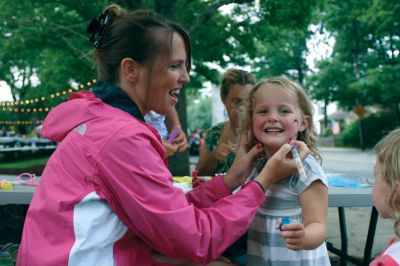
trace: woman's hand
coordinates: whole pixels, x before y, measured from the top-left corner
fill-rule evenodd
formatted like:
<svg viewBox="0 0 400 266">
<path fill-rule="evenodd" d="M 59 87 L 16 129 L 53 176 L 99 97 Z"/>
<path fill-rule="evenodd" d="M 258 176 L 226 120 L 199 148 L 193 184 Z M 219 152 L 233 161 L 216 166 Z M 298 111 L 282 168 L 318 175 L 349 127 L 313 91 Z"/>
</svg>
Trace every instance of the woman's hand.
<svg viewBox="0 0 400 266">
<path fill-rule="evenodd" d="M 298 171 L 295 161 L 292 157 L 290 152 L 292 147 L 290 144 L 284 144 L 267 162 L 263 169 L 255 179 L 257 181 L 266 189 L 272 184 L 277 182 L 286 177 Z M 304 160 L 310 151 L 304 142 L 299 141 L 295 141 L 294 145 L 296 145 L 300 155 L 301 160 Z"/>
<path fill-rule="evenodd" d="M 235 159 L 228 172 L 223 179 L 231 191 L 233 191 L 244 182 L 250 173 L 254 166 L 255 159 L 259 153 L 263 151 L 263 146 L 260 144 L 255 145 L 249 152 L 245 152 L 245 147 L 247 142 L 245 138 L 242 136 L 241 143 L 236 153 Z"/>
</svg>

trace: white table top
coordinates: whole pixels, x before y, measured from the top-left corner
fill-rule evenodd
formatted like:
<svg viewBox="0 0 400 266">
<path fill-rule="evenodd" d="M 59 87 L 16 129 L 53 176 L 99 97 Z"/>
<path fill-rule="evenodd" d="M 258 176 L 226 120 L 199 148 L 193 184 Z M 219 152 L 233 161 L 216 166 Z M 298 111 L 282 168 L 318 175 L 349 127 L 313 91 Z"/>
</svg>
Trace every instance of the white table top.
<svg viewBox="0 0 400 266">
<path fill-rule="evenodd" d="M 331 186 L 329 189 L 329 198 L 328 207 L 372 207 L 373 203 L 371 195 L 371 187 L 363 188 L 352 188 L 338 187 Z M 0 205 L 13 204 L 29 204 L 31 200 L 36 187 L 32 186 L 18 185 L 19 186 L 14 186 L 12 190 L 6 190 L 0 189 Z M 0 180 L 4 179 L 9 180 L 16 181 L 18 177 L 11 175 L 0 175 Z"/>
<path fill-rule="evenodd" d="M 359 188 L 351 188 L 343 187 L 329 186 L 328 205 L 330 207 L 373 207 L 373 202 L 371 194 L 372 189 L 371 187 Z"/>
<path fill-rule="evenodd" d="M 13 204 L 29 204 L 31 200 L 36 188 L 35 186 L 17 185 L 15 187 L 14 185 L 12 190 L 6 190 L 0 189 L 0 205 Z M 0 181 L 5 180 L 3 179 L 10 181 L 18 181 L 17 176 L 11 175 L 0 175 Z M 40 180 L 40 177 L 35 177 Z"/>
</svg>

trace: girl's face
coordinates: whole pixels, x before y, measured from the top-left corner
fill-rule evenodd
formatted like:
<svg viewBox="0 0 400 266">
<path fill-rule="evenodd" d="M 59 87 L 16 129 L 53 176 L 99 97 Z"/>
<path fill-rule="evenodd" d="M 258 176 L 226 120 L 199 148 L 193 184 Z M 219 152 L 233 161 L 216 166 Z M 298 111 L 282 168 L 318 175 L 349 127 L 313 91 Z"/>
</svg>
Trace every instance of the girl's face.
<svg viewBox="0 0 400 266">
<path fill-rule="evenodd" d="M 178 102 L 178 96 L 183 85 L 190 81 L 190 79 L 186 67 L 187 55 L 183 38 L 178 33 L 173 33 L 172 46 L 170 59 L 165 67 L 165 63 L 165 59 L 159 58 L 155 63 L 153 75 L 151 79 L 151 88 L 147 91 L 151 93 L 150 97 L 147 97 L 149 102 L 147 106 L 151 109 L 147 111 L 153 110 L 161 114 L 166 114 L 170 113 L 172 109 Z M 143 77 L 145 83 L 145 74 Z"/>
<path fill-rule="evenodd" d="M 251 84 L 245 85 L 234 84 L 230 89 L 229 92 L 222 100 L 226 108 L 228 115 L 232 128 L 238 128 L 239 126 L 239 120 L 240 112 L 242 111 L 243 105 L 247 96 L 250 91 L 252 86 Z"/>
<path fill-rule="evenodd" d="M 391 218 L 390 210 L 389 210 L 387 202 L 386 197 L 390 191 L 390 187 L 389 186 L 384 180 L 382 176 L 382 173 L 381 164 L 377 159 L 377 161 L 374 168 L 375 180 L 374 187 L 373 185 L 372 192 L 372 196 L 374 203 L 375 206 L 379 213 L 382 218 Z"/>
<path fill-rule="evenodd" d="M 304 116 L 301 111 L 295 94 L 282 86 L 277 84 L 265 84 L 260 86 L 254 94 L 253 103 L 253 116 L 252 114 L 253 130 L 254 134 L 257 140 L 264 144 L 267 155 L 271 156 L 274 153 L 284 144 L 286 143 L 291 139 L 296 139 L 298 131 L 303 131 L 308 126 L 308 117 Z"/>
</svg>

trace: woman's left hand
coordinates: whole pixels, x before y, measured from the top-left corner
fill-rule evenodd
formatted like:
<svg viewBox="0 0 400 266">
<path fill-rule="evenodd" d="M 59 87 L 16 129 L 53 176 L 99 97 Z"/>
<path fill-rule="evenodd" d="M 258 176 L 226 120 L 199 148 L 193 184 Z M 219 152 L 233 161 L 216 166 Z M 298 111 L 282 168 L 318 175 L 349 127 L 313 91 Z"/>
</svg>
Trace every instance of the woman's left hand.
<svg viewBox="0 0 400 266">
<path fill-rule="evenodd" d="M 249 152 L 246 152 L 245 147 L 246 141 L 243 136 L 243 138 L 236 153 L 235 159 L 224 178 L 225 182 L 232 192 L 239 186 L 244 183 L 244 182 L 250 173 L 254 166 L 255 160 L 258 154 L 263 150 L 263 146 L 260 144 L 255 145 Z"/>
</svg>

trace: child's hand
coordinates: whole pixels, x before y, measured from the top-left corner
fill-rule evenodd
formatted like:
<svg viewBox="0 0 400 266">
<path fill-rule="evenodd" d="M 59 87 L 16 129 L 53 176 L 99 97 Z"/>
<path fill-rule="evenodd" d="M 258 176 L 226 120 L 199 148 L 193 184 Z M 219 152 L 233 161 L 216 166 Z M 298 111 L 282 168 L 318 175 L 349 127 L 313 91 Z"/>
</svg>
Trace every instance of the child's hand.
<svg viewBox="0 0 400 266">
<path fill-rule="evenodd" d="M 304 242 L 305 236 L 305 232 L 304 225 L 301 223 L 297 221 L 293 221 L 292 223 L 283 225 L 282 229 L 284 230 L 278 233 L 278 235 L 284 238 L 287 248 L 293 250 L 298 250 L 303 249 Z M 279 218 L 276 223 L 276 228 L 279 228 L 282 220 Z"/>
<path fill-rule="evenodd" d="M 232 145 L 222 142 L 216 147 L 216 148 L 214 151 L 214 155 L 215 159 L 220 160 L 225 160 L 230 153 L 235 151 L 235 147 L 232 146 Z"/>
<path fill-rule="evenodd" d="M 163 140 L 163 144 L 166 150 L 167 156 L 171 156 L 172 155 L 176 152 L 177 152 L 178 148 L 178 146 L 174 144 L 169 144 L 168 142 L 164 141 Z"/>
<path fill-rule="evenodd" d="M 187 150 L 188 146 L 188 144 L 186 136 L 184 132 L 185 131 L 180 130 L 178 136 L 171 142 L 177 146 L 177 148 L 176 152 L 183 152 Z"/>
<path fill-rule="evenodd" d="M 198 176 L 198 170 L 193 170 L 192 173 L 192 188 L 194 188 L 204 183 L 205 183 L 205 179 L 203 179 L 199 177 Z"/>
</svg>

